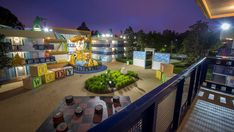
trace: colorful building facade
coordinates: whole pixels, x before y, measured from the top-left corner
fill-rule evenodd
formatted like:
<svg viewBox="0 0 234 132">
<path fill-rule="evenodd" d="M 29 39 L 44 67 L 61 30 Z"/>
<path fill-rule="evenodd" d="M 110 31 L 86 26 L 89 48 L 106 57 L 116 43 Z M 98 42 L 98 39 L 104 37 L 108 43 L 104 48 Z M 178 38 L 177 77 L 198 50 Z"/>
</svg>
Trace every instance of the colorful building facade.
<svg viewBox="0 0 234 132">
<path fill-rule="evenodd" d="M 45 51 L 48 50 L 52 50 L 54 49 L 54 45 L 50 44 L 44 45 L 46 43 L 44 42 L 45 38 L 48 38 L 55 39 L 55 37 L 52 32 L 37 32 L 33 31 L 23 30 L 7 29 L 1 28 L 0 30 L 0 34 L 4 35 L 5 37 L 3 41 L 3 42 L 7 42 L 11 44 L 12 48 L 10 52 L 6 54 L 8 57 L 13 58 L 13 65 L 11 68 L 7 68 L 1 69 L 0 80 L 1 81 L 16 79 L 21 79 L 26 77 L 30 75 L 29 66 L 29 65 L 41 63 L 50 63 L 55 61 L 55 58 L 52 56 L 46 56 Z M 15 65 L 14 60 L 21 58 L 22 62 L 16 64 Z"/>
<path fill-rule="evenodd" d="M 93 59 L 99 60 L 103 62 L 109 62 L 113 61 L 117 58 L 123 57 L 124 55 L 124 41 L 122 39 L 115 37 L 110 37 L 94 36 L 96 37 L 92 37 L 92 55 Z"/>
<path fill-rule="evenodd" d="M 0 28 L 0 34 L 3 34 L 5 37 L 3 41 L 11 44 L 12 48 L 11 52 L 6 55 L 11 58 L 17 58 L 22 60 L 22 64 L 18 64 L 14 65 L 10 68 L 1 69 L 0 78 L 0 82 L 17 79 L 21 79 L 30 76 L 29 66 L 34 64 L 45 63 L 53 64 L 54 63 L 71 63 L 71 56 L 75 54 L 74 58 L 78 59 L 80 55 L 84 55 L 89 54 L 93 59 L 98 60 L 104 62 L 110 62 L 124 55 L 124 42 L 119 38 L 111 36 L 111 37 L 91 37 L 91 32 L 87 31 L 82 31 L 74 29 L 58 28 L 53 28 L 49 31 L 16 30 L 9 28 Z M 83 60 L 87 60 L 87 56 L 86 59 L 80 59 Z"/>
</svg>

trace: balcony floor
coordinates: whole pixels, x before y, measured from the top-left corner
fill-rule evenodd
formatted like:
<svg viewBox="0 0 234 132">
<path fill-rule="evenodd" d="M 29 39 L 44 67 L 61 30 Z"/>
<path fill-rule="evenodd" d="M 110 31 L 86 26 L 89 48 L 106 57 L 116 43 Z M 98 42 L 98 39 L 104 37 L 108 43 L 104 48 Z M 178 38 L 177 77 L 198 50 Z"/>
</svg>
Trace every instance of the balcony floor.
<svg viewBox="0 0 234 132">
<path fill-rule="evenodd" d="M 223 131 L 230 132 L 234 130 L 234 97 L 230 95 L 225 94 L 211 90 L 205 89 L 206 88 L 201 88 L 194 102 L 184 118 L 178 130 L 176 131 L 183 132 L 195 132 L 199 131 L 200 132 L 215 131 L 219 132 Z"/>
</svg>

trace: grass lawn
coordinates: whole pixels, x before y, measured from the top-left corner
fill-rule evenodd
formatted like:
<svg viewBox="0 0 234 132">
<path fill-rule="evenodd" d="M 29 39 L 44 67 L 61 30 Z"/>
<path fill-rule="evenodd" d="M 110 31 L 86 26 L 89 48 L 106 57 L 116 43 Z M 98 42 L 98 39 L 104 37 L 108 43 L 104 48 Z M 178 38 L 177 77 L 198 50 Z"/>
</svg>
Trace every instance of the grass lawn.
<svg viewBox="0 0 234 132">
<path fill-rule="evenodd" d="M 175 65 L 174 66 L 174 73 L 177 74 L 181 72 L 189 66 L 187 63 L 183 62 L 176 62 L 171 64 Z"/>
</svg>

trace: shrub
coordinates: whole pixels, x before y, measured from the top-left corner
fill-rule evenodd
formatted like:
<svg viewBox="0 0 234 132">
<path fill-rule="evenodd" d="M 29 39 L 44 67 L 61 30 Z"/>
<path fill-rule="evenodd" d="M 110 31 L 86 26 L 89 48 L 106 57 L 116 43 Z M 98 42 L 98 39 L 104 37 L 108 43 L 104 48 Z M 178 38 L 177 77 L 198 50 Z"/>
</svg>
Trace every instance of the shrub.
<svg viewBox="0 0 234 132">
<path fill-rule="evenodd" d="M 139 78 L 138 74 L 136 72 L 132 71 L 128 71 L 127 74 L 127 75 L 131 76 L 135 78 Z"/>
<path fill-rule="evenodd" d="M 107 85 L 105 80 L 106 79 L 101 76 L 95 76 L 85 81 L 85 88 L 87 88 L 87 89 L 95 92 L 102 91 L 107 89 Z"/>
<path fill-rule="evenodd" d="M 106 73 L 102 73 L 102 74 L 98 76 L 94 76 L 85 81 L 85 88 L 91 91 L 100 93 L 100 92 L 104 93 L 108 91 L 108 87 L 115 87 L 119 89 L 125 87 L 130 84 L 136 81 L 134 78 L 138 78 L 138 74 L 132 71 L 128 71 L 128 74 L 125 75 L 120 72 L 119 70 L 113 71 L 108 70 Z M 113 82 L 112 83 L 110 86 L 109 81 Z"/>
</svg>

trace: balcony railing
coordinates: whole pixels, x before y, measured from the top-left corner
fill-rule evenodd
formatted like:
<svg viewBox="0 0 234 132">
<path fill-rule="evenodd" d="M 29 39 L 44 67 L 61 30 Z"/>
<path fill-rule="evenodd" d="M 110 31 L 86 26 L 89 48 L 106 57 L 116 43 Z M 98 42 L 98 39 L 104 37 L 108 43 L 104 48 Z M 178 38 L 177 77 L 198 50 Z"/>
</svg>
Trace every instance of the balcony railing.
<svg viewBox="0 0 234 132">
<path fill-rule="evenodd" d="M 205 81 L 207 69 L 207 63 L 211 59 L 207 58 L 203 58 L 198 62 L 186 69 L 158 87 L 143 96 L 116 114 L 105 120 L 101 123 L 90 129 L 89 132 L 105 132 L 103 131 L 117 132 L 121 131 L 122 132 L 128 131 L 129 132 L 138 132 L 142 131 L 146 132 L 157 131 L 172 131 L 177 129 L 186 112 L 190 106 L 196 95 L 201 84 Z"/>
<path fill-rule="evenodd" d="M 27 59 L 25 61 L 26 64 L 32 64 L 45 63 L 55 62 L 56 61 L 54 56 L 49 56 L 51 57 L 43 57 L 39 58 Z"/>
</svg>

